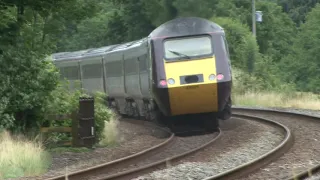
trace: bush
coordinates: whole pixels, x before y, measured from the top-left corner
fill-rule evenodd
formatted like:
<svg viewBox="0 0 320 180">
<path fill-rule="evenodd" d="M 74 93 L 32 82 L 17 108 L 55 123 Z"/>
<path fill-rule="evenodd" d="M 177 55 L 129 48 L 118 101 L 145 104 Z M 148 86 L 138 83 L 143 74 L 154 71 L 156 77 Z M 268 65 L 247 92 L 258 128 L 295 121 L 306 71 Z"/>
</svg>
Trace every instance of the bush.
<svg viewBox="0 0 320 180">
<path fill-rule="evenodd" d="M 78 111 L 79 105 L 79 97 L 88 97 L 89 95 L 83 90 L 76 86 L 75 85 L 75 90 L 71 91 L 67 88 L 65 88 L 69 86 L 69 81 L 61 81 L 57 88 L 52 92 L 50 97 L 43 108 L 43 114 L 54 114 L 52 115 L 60 114 L 69 114 L 75 111 Z M 107 96 L 103 93 L 99 92 L 93 95 L 94 99 L 95 121 L 95 134 L 97 142 L 100 142 L 104 137 L 105 139 L 104 132 L 106 122 L 108 122 L 113 118 L 113 114 L 111 110 L 109 110 L 105 104 L 105 100 L 103 99 Z M 43 123 L 52 126 L 71 126 L 72 120 L 70 119 L 66 119 L 63 121 L 54 121 L 45 117 Z M 65 133 L 51 133 L 52 135 L 47 143 L 54 142 L 62 140 L 71 140 L 69 135 Z"/>
<path fill-rule="evenodd" d="M 52 90 L 55 89 L 59 75 L 57 70 L 51 61 L 44 61 L 44 55 L 35 53 L 30 49 L 22 45 L 20 46 L 10 46 L 2 53 L 0 53 L 0 78 L 2 82 L 0 89 L 0 128 L 11 130 L 13 132 L 25 132 L 36 125 L 38 120 L 41 120 L 42 114 L 38 111 L 43 105 Z"/>
</svg>

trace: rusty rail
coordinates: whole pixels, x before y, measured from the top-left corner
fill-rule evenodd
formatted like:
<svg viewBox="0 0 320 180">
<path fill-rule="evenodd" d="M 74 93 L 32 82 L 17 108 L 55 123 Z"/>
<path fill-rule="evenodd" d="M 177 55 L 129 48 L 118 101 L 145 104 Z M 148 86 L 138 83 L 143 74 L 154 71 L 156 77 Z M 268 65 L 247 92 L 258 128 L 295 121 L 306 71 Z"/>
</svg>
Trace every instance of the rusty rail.
<svg viewBox="0 0 320 180">
<path fill-rule="evenodd" d="M 213 179 L 234 179 L 235 177 L 239 177 L 247 175 L 264 166 L 268 164 L 282 155 L 289 150 L 292 146 L 294 141 L 292 135 L 291 131 L 285 126 L 280 123 L 266 119 L 254 116 L 250 116 L 233 113 L 233 117 L 241 118 L 263 122 L 277 127 L 284 132 L 285 136 L 282 142 L 276 147 L 271 151 L 259 157 L 254 160 L 230 170 L 211 177 L 206 178 L 206 180 Z M 219 135 L 210 141 L 200 147 L 191 150 L 175 156 L 168 159 L 164 159 L 154 163 L 145 165 L 145 166 L 137 168 L 100 178 L 100 180 L 128 179 L 136 177 L 143 174 L 148 173 L 160 168 L 165 168 L 168 162 L 172 163 L 184 157 L 200 150 L 206 147 L 214 142 L 221 136 L 221 132 L 219 130 Z M 82 179 L 90 176 L 96 173 L 103 174 L 103 171 L 107 170 L 113 163 L 120 165 L 125 162 L 120 160 L 116 160 L 116 161 L 108 163 L 91 168 L 68 175 L 68 179 Z M 235 112 L 240 111 L 246 112 L 255 111 L 265 112 L 267 111 L 293 115 L 298 115 L 306 117 L 318 119 L 316 117 L 300 114 L 287 112 L 268 110 L 263 110 L 240 108 L 233 108 Z M 305 177 L 310 171 L 303 172 L 292 178 L 295 179 L 298 177 Z M 312 167 L 312 171 L 319 171 L 320 165 L 313 168 Z M 130 159 L 133 161 L 138 159 L 133 154 Z M 52 178 L 49 180 L 58 179 L 64 179 L 66 176 L 62 176 L 58 178 Z M 145 157 L 148 155 L 142 153 L 140 157 Z M 167 145 L 169 146 L 169 142 Z"/>
<path fill-rule="evenodd" d="M 154 170 L 161 168 L 165 168 L 167 164 L 168 163 L 172 163 L 177 161 L 181 159 L 186 156 L 190 155 L 199 151 L 203 149 L 212 144 L 220 138 L 222 133 L 220 129 L 218 131 L 218 135 L 208 142 L 199 147 L 192 149 L 188 151 L 175 156 L 171 157 L 167 159 L 160 160 L 160 161 L 149 164 L 146 165 L 138 168 L 126 171 L 100 178 L 96 180 L 125 180 L 137 177 L 139 175 L 141 175 L 145 173 L 151 172 Z"/>
<path fill-rule="evenodd" d="M 75 179 L 82 179 L 87 176 L 89 175 L 90 176 L 108 171 L 108 169 L 126 165 L 138 160 L 141 159 L 145 158 L 149 156 L 162 150 L 174 142 L 175 138 L 175 134 L 171 134 L 170 137 L 165 140 L 165 141 L 150 148 L 139 152 L 119 159 L 109 162 L 78 171 L 67 174 L 69 180 Z M 45 180 L 65 180 L 66 176 L 64 175 L 60 175 L 62 176 L 51 177 L 53 178 L 48 178 Z"/>
<path fill-rule="evenodd" d="M 270 120 L 253 116 L 249 116 L 237 114 L 233 114 L 233 117 L 248 119 L 264 122 L 280 128 L 284 131 L 285 135 L 285 137 L 283 141 L 276 147 L 271 151 L 249 162 L 237 167 L 216 175 L 209 177 L 208 177 L 204 180 L 231 179 L 235 179 L 248 174 L 256 170 L 257 170 L 271 162 L 271 161 L 276 159 L 280 157 L 280 156 L 291 148 L 294 142 L 292 134 L 290 130 L 285 126 L 277 122 Z"/>
<path fill-rule="evenodd" d="M 232 108 L 236 111 L 250 112 L 266 112 L 283 114 L 290 115 L 299 116 L 303 118 L 308 118 L 312 119 L 316 121 L 320 121 L 320 117 L 311 116 L 311 115 L 304 114 L 293 112 L 288 112 L 279 110 L 267 109 L 243 108 Z M 299 173 L 288 178 L 284 178 L 282 179 L 293 180 L 300 180 L 305 179 L 312 176 L 312 174 L 316 174 L 315 173 L 320 171 L 320 164 L 317 165 Z"/>
</svg>

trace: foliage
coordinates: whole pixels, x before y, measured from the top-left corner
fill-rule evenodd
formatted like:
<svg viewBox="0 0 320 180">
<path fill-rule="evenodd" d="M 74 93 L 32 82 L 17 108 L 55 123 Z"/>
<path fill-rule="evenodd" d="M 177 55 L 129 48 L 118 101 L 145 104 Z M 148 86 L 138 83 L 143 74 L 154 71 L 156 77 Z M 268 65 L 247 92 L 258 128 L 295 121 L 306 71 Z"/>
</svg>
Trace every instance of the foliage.
<svg viewBox="0 0 320 180">
<path fill-rule="evenodd" d="M 76 89 L 74 91 L 70 91 L 67 87 L 71 84 L 67 81 L 61 81 L 58 86 L 50 95 L 42 109 L 43 111 L 42 113 L 47 115 L 52 114 L 52 115 L 63 114 L 70 114 L 73 112 L 78 112 L 79 104 L 79 97 L 88 97 L 90 96 L 78 87 L 80 86 L 75 85 Z M 98 142 L 105 138 L 103 133 L 105 126 L 105 121 L 110 121 L 113 115 L 111 111 L 106 107 L 104 99 L 106 95 L 103 93 L 97 93 L 93 96 L 94 98 L 95 122 L 95 135 Z M 43 121 L 45 123 L 49 122 L 48 126 L 71 126 L 71 119 L 66 119 L 63 121 L 53 121 L 52 119 L 48 119 L 49 116 L 46 116 Z M 52 140 L 47 143 L 58 141 L 61 140 L 70 139 L 70 136 L 67 136 L 64 132 L 63 134 L 57 133 L 51 133 L 54 135 L 49 138 Z"/>
<path fill-rule="evenodd" d="M 281 11 L 281 7 L 274 3 L 266 1 L 258 1 L 257 5 L 257 9 L 263 12 L 263 22 L 256 24 L 257 28 L 257 40 L 259 45 L 260 53 L 270 56 L 272 61 L 276 63 L 280 61 L 281 58 L 288 54 L 290 50 L 290 46 L 293 42 L 293 40 L 296 34 L 296 29 L 294 24 L 287 14 Z M 250 20 L 247 24 L 252 24 Z"/>
<path fill-rule="evenodd" d="M 3 103 L 1 117 L 4 118 L 0 123 L 3 126 L 12 130 L 22 131 L 33 126 L 36 119 L 35 114 L 37 110 L 46 100 L 51 91 L 55 88 L 58 74 L 51 62 L 41 60 L 42 56 L 30 51 L 28 48 L 20 46 L 17 53 L 14 46 L 9 48 L 4 53 L 0 54 L 0 59 L 1 63 L 0 68 L 0 74 L 4 77 L 5 83 L 1 88 L 1 100 Z"/>
<path fill-rule="evenodd" d="M 320 16 L 320 3 L 307 15 L 306 23 L 301 25 L 300 31 L 293 45 L 291 53 L 283 59 L 280 65 L 283 70 L 283 75 L 287 81 L 295 82 L 298 90 L 301 91 L 309 91 L 313 92 L 320 93 L 320 83 L 319 79 L 320 69 L 320 64 L 319 60 L 320 54 L 320 50 L 318 44 L 320 38 L 320 34 L 318 33 L 318 29 L 320 25 L 320 21 L 318 17 Z"/>
<path fill-rule="evenodd" d="M 4 128 L 13 131 L 19 131 L 26 132 L 32 128 L 36 128 L 42 120 L 44 115 L 41 109 L 51 92 L 56 88 L 58 79 L 58 72 L 50 61 L 44 60 L 46 56 L 54 51 L 59 42 L 61 33 L 67 33 L 70 28 L 68 26 L 73 23 L 79 23 L 82 19 L 87 18 L 95 14 L 95 10 L 99 7 L 98 0 L 92 0 L 88 1 L 80 0 L 70 0 L 66 1 L 62 0 L 53 1 L 39 0 L 32 1 L 4 0 L 0 0 L 0 78 L 3 80 L 0 89 L 1 96 L 0 100 L 1 104 L 0 111 L 0 128 Z"/>
<path fill-rule="evenodd" d="M 235 19 L 222 17 L 224 18 L 216 18 L 214 17 L 210 19 L 216 23 L 222 26 L 225 30 L 226 34 L 226 38 L 228 42 L 229 51 L 230 53 L 230 57 L 232 65 L 245 71 L 251 70 L 252 72 L 253 68 L 253 64 L 257 61 L 260 61 L 261 59 L 260 55 L 258 51 L 258 46 L 254 38 L 248 29 L 246 25 Z"/>
<path fill-rule="evenodd" d="M 305 23 L 307 13 L 309 13 L 320 1 L 318 0 L 293 0 L 295 1 L 289 0 L 278 0 L 279 3 L 282 7 L 284 12 L 288 13 L 289 15 L 298 26 L 302 23 Z"/>
</svg>

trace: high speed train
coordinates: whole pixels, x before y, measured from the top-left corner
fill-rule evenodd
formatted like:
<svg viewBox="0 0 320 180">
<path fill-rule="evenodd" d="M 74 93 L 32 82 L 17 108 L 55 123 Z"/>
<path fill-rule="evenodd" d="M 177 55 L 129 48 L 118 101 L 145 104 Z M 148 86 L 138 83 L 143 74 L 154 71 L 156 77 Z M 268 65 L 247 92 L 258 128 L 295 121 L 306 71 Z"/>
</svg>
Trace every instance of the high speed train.
<svg viewBox="0 0 320 180">
<path fill-rule="evenodd" d="M 107 93 L 107 105 L 122 115 L 145 118 L 152 121 L 161 122 L 163 118 L 181 115 L 197 114 L 206 116 L 207 129 L 216 129 L 219 125 L 219 119 L 225 120 L 231 117 L 231 91 L 232 77 L 228 46 L 223 28 L 212 21 L 196 17 L 183 17 L 171 20 L 161 25 L 155 29 L 146 37 L 135 41 L 98 48 L 89 49 L 73 52 L 65 52 L 52 54 L 53 62 L 60 71 L 62 77 L 70 81 L 70 89 L 74 88 L 73 82 L 81 81 L 81 87 L 91 93 L 101 91 Z"/>
</svg>

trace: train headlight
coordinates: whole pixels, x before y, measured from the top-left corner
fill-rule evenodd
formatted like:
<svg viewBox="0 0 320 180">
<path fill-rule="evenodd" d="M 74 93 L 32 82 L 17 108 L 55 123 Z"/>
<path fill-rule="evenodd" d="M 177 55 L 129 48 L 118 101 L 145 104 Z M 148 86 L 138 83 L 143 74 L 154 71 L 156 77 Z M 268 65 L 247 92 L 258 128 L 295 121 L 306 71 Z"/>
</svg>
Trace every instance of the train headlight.
<svg viewBox="0 0 320 180">
<path fill-rule="evenodd" d="M 175 80 L 171 78 L 170 79 L 169 78 L 167 82 L 169 82 L 167 83 L 171 85 L 175 84 Z"/>
<path fill-rule="evenodd" d="M 210 82 L 211 81 L 215 80 L 215 77 L 217 77 L 213 74 L 212 73 L 209 77 Z"/>
</svg>

